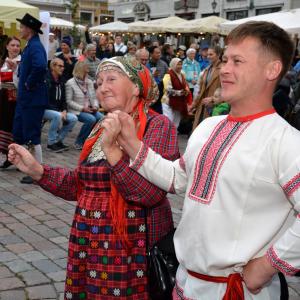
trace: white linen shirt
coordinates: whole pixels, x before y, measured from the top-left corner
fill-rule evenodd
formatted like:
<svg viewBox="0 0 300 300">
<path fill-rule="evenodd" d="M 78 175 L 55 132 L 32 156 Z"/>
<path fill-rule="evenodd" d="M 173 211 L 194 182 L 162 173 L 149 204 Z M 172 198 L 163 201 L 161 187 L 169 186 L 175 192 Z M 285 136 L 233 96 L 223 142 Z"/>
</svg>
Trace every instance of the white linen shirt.
<svg viewBox="0 0 300 300">
<path fill-rule="evenodd" d="M 196 129 L 190 138 L 184 155 L 178 160 L 174 162 L 167 161 L 143 144 L 131 167 L 161 188 L 170 192 L 185 193 L 185 197 L 182 217 L 174 237 L 176 254 L 180 264 L 177 274 L 177 291 L 181 290 L 182 299 L 222 299 L 227 285 L 202 281 L 189 275 L 187 269 L 195 272 L 212 276 L 227 276 L 233 273 L 242 271 L 242 267 L 251 259 L 266 255 L 274 267 L 287 275 L 292 275 L 300 270 L 300 217 L 299 213 L 300 203 L 300 132 L 293 128 L 275 112 L 244 118 L 234 118 L 226 116 L 211 117 L 203 121 Z M 280 295 L 277 276 L 274 280 L 257 295 L 250 294 L 244 285 L 245 299 L 279 299 Z"/>
</svg>

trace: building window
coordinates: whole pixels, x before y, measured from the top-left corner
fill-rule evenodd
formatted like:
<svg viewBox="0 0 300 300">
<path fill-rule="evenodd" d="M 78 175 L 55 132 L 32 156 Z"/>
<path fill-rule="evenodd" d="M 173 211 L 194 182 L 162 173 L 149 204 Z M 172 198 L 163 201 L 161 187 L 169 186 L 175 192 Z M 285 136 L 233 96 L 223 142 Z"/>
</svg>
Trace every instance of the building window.
<svg viewBox="0 0 300 300">
<path fill-rule="evenodd" d="M 80 20 L 82 24 L 93 24 L 92 17 L 93 17 L 92 14 L 93 13 L 87 12 L 80 12 Z"/>
<path fill-rule="evenodd" d="M 256 9 L 256 15 L 261 15 L 265 14 L 272 13 L 276 12 L 281 11 L 281 7 L 272 7 L 270 8 L 266 8 Z"/>
<path fill-rule="evenodd" d="M 226 17 L 227 19 L 232 21 L 233 20 L 241 19 L 244 18 L 248 17 L 248 10 L 241 10 L 239 11 L 230 11 L 226 13 Z"/>
</svg>

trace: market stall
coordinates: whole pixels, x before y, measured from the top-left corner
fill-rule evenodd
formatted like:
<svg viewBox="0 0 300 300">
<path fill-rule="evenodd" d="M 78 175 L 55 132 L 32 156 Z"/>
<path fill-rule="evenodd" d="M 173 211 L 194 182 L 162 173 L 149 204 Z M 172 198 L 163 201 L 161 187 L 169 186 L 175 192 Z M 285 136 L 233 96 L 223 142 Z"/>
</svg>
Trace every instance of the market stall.
<svg viewBox="0 0 300 300">
<path fill-rule="evenodd" d="M 128 32 L 128 24 L 120 21 L 115 21 L 117 22 L 112 22 L 103 24 L 89 28 L 89 31 L 93 33 L 94 32 L 99 32 L 103 33 L 112 32 L 120 32 L 118 33 L 124 32 Z"/>
<path fill-rule="evenodd" d="M 168 31 L 167 29 L 172 26 L 178 25 L 186 21 L 187 20 L 174 16 L 166 18 L 158 19 L 157 19 L 145 22 L 141 22 L 141 21 L 128 24 L 128 30 L 129 32 L 148 33 L 163 33 Z"/>
<path fill-rule="evenodd" d="M 201 19 L 196 19 L 169 26 L 166 27 L 166 28 L 168 32 L 177 33 L 200 33 L 198 34 L 207 33 L 220 33 L 220 24 L 221 24 L 227 21 L 226 19 L 216 16 L 208 16 L 210 17 L 199 18 Z"/>
<path fill-rule="evenodd" d="M 287 11 L 283 11 L 267 14 L 250 17 L 236 20 L 232 21 L 228 21 L 220 24 L 220 29 L 223 34 L 227 34 L 234 28 L 243 23 L 250 21 L 267 21 L 272 22 L 276 24 L 288 32 L 292 34 L 296 34 L 300 35 L 300 9 L 295 9 Z"/>
</svg>

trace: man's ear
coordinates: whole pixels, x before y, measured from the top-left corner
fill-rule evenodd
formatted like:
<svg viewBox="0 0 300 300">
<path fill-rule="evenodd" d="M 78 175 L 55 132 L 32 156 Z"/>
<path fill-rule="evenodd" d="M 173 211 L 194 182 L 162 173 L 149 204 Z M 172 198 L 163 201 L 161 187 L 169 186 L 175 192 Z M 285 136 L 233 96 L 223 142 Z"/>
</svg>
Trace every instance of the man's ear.
<svg viewBox="0 0 300 300">
<path fill-rule="evenodd" d="M 266 73 L 267 79 L 271 81 L 276 80 L 277 80 L 282 70 L 282 62 L 279 60 L 273 60 L 269 62 L 266 67 Z"/>
</svg>

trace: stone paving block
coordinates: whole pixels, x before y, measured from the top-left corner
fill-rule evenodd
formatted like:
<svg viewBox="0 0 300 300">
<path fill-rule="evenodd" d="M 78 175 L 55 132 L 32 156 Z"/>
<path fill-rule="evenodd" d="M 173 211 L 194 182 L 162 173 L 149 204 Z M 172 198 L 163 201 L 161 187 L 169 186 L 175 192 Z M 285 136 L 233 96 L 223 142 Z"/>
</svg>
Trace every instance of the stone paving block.
<svg viewBox="0 0 300 300">
<path fill-rule="evenodd" d="M 65 243 L 59 244 L 60 247 L 67 251 L 68 251 L 69 245 L 68 241 L 67 243 Z"/>
<path fill-rule="evenodd" d="M 24 242 L 24 240 L 17 236 L 13 234 L 9 235 L 3 236 L 0 238 L 0 243 L 4 245 L 20 243 Z"/>
<path fill-rule="evenodd" d="M 44 224 L 53 229 L 63 227 L 67 227 L 68 225 L 60 220 L 54 219 L 56 220 L 52 220 L 44 222 Z"/>
<path fill-rule="evenodd" d="M 24 228 L 24 224 L 20 222 L 16 222 L 18 223 L 9 223 L 5 225 L 10 229 L 13 230 L 23 229 Z"/>
<path fill-rule="evenodd" d="M 28 218 L 20 220 L 21 222 L 28 226 L 33 225 L 40 224 L 40 222 L 34 218 L 30 217 L 31 218 Z"/>
<path fill-rule="evenodd" d="M 61 259 L 55 260 L 53 261 L 63 269 L 66 269 L 67 265 L 67 258 L 63 258 Z"/>
<path fill-rule="evenodd" d="M 1 228 L 0 231 L 0 238 L 3 236 L 12 234 L 12 233 L 9 229 L 5 228 Z"/>
<path fill-rule="evenodd" d="M 31 241 L 31 245 L 36 249 L 40 251 L 51 249 L 56 249 L 57 247 L 57 245 L 47 240 L 42 240 L 44 241 L 32 242 Z"/>
<path fill-rule="evenodd" d="M 16 223 L 17 221 L 15 218 L 11 217 L 1 217 L 1 223 L 6 224 L 12 223 Z"/>
<path fill-rule="evenodd" d="M 51 241 L 57 244 L 60 244 L 68 242 L 68 239 L 64 236 L 57 236 L 59 237 L 50 238 L 50 242 Z"/>
<path fill-rule="evenodd" d="M 38 224 L 36 225 L 30 225 L 29 228 L 34 231 L 39 233 L 43 231 L 49 230 L 49 227 L 42 224 Z"/>
<path fill-rule="evenodd" d="M 4 212 L 0 212 L 0 218 L 8 216 L 8 214 Z"/>
<path fill-rule="evenodd" d="M 31 216 L 42 215 L 46 213 L 44 211 L 40 209 L 35 207 L 34 205 L 30 204 L 23 204 L 18 206 L 17 205 L 18 209 L 22 210 L 26 213 Z"/>
<path fill-rule="evenodd" d="M 46 250 L 42 251 L 44 255 L 45 255 L 51 259 L 54 260 L 67 257 L 67 252 L 59 248 L 55 249 Z"/>
<path fill-rule="evenodd" d="M 18 288 L 24 287 L 25 286 L 24 284 L 19 278 L 15 277 L 12 277 L 8 278 L 2 278 L 0 281 L 0 291 L 4 291 L 13 289 Z"/>
<path fill-rule="evenodd" d="M 21 201 L 19 197 L 8 191 L 11 189 L 15 189 L 15 187 L 14 186 L 10 187 L 12 188 L 6 187 L 6 191 L 1 191 L 1 200 L 2 198 L 5 202 L 10 204 L 11 205 L 17 204 Z M 10 212 L 6 210 L 4 210 L 7 212 Z"/>
<path fill-rule="evenodd" d="M 24 300 L 26 299 L 26 295 L 24 290 L 11 290 L 9 291 L 5 291 L 0 293 L 0 299 L 3 300 Z"/>
<path fill-rule="evenodd" d="M 56 282 L 60 282 L 64 280 L 65 280 L 66 276 L 66 270 L 62 270 L 57 272 L 52 272 L 45 274 L 54 281 Z"/>
<path fill-rule="evenodd" d="M 55 216 L 49 215 L 50 214 L 47 214 L 43 215 L 39 215 L 34 218 L 42 222 L 47 221 L 55 220 Z"/>
<path fill-rule="evenodd" d="M 6 262 L 5 264 L 9 269 L 15 273 L 23 272 L 25 271 L 32 270 L 33 268 L 30 264 L 23 260 L 19 259 L 15 260 L 9 262 Z"/>
<path fill-rule="evenodd" d="M 14 260 L 18 258 L 16 255 L 10 252 L 6 251 L 2 252 L 0 252 L 0 262 L 6 262 Z"/>
<path fill-rule="evenodd" d="M 54 205 L 49 203 L 44 203 L 43 201 L 43 203 L 36 205 L 36 207 L 41 209 L 48 213 L 48 209 L 55 207 Z"/>
<path fill-rule="evenodd" d="M 47 299 L 56 298 L 57 296 L 57 294 L 53 286 L 51 285 L 41 285 L 39 286 L 29 287 L 25 289 L 27 292 L 29 299 L 34 300 Z"/>
<path fill-rule="evenodd" d="M 55 207 L 50 209 L 49 210 L 48 208 L 47 213 L 55 216 L 56 217 L 59 215 L 61 215 L 65 213 L 65 211 L 59 208 Z"/>
<path fill-rule="evenodd" d="M 61 220 L 65 222 L 69 225 L 71 225 L 73 220 L 73 215 L 67 214 L 59 214 L 61 215 L 57 215 L 56 217 Z"/>
<path fill-rule="evenodd" d="M 60 293 L 59 296 L 59 300 L 64 300 L 64 293 Z"/>
<path fill-rule="evenodd" d="M 33 250 L 33 248 L 30 244 L 26 243 L 16 243 L 18 244 L 14 244 L 6 245 L 6 248 L 13 252 L 13 253 L 18 254 L 26 252 Z"/>
<path fill-rule="evenodd" d="M 19 254 L 19 256 L 23 259 L 28 262 L 37 261 L 37 260 L 46 259 L 46 257 L 38 251 L 30 251 L 28 252 Z"/>
<path fill-rule="evenodd" d="M 28 228 L 25 228 L 21 230 L 16 230 L 15 232 L 18 236 L 22 237 L 25 241 L 29 243 L 38 241 L 42 241 L 43 239 L 43 237 L 42 237 L 38 234 Z"/>
<path fill-rule="evenodd" d="M 54 229 L 61 234 L 67 237 L 69 237 L 70 231 L 70 227 L 68 226 L 64 227 Z"/>
<path fill-rule="evenodd" d="M 65 284 L 64 280 L 63 282 L 55 282 L 54 285 L 55 288 L 58 293 L 64 292 Z"/>
<path fill-rule="evenodd" d="M 2 278 L 11 277 L 15 275 L 12 273 L 11 272 L 7 267 L 3 266 L 1 266 L 0 269 L 0 279 Z"/>
<path fill-rule="evenodd" d="M 30 218 L 31 217 L 27 214 L 22 212 L 20 213 L 18 213 L 14 214 L 14 217 L 19 220 Z"/>
<path fill-rule="evenodd" d="M 54 230 L 50 229 L 43 231 L 39 233 L 42 236 L 47 239 L 56 237 L 61 235 L 60 233 Z"/>
<path fill-rule="evenodd" d="M 25 282 L 26 286 L 38 285 L 48 283 L 50 282 L 50 279 L 48 278 L 39 271 L 37 270 L 32 270 L 28 271 L 19 273 L 19 275 L 23 280 Z"/>
<path fill-rule="evenodd" d="M 47 273 L 53 272 L 57 272 L 62 270 L 59 266 L 48 259 L 42 259 L 44 260 L 33 261 L 32 264 L 34 267 L 46 274 Z"/>
</svg>

